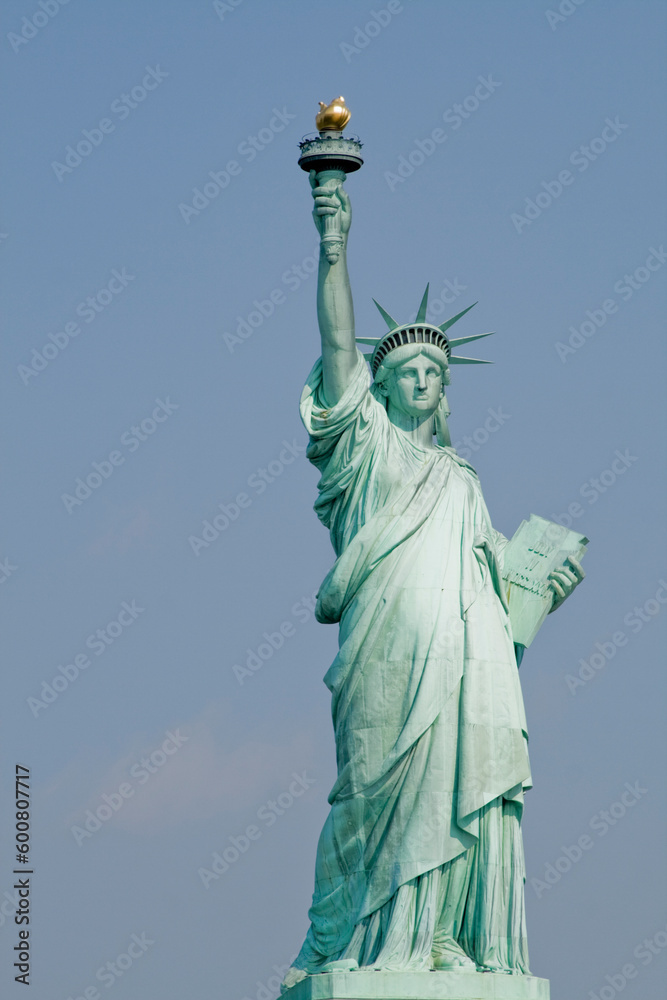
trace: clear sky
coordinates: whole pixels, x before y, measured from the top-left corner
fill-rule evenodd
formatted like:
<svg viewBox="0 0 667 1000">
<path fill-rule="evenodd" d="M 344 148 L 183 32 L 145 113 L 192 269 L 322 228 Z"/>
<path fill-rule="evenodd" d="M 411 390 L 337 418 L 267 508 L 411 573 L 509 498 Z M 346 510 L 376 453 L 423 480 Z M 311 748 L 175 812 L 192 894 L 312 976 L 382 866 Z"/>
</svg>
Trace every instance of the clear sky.
<svg viewBox="0 0 667 1000">
<path fill-rule="evenodd" d="M 495 526 L 509 536 L 529 513 L 567 519 L 590 538 L 585 581 L 567 605 L 548 620 L 521 665 L 535 782 L 524 812 L 529 940 L 533 972 L 551 979 L 553 1000 L 608 996 L 614 988 L 629 1000 L 663 997 L 667 966 L 665 895 L 665 548 L 664 543 L 665 5 L 657 2 L 434 2 L 231 2 L 6 0 L 4 7 L 4 203 L 1 223 L 6 327 L 3 372 L 5 517 L 0 554 L 4 644 L 0 864 L 0 980 L 3 997 L 24 996 L 13 976 L 14 765 L 30 767 L 32 800 L 31 995 L 35 1000 L 114 999 L 268 1000 L 276 994 L 276 971 L 298 951 L 306 929 L 316 846 L 335 772 L 329 696 L 321 680 L 336 651 L 336 629 L 314 623 L 311 598 L 334 560 L 328 537 L 312 511 L 318 473 L 306 463 L 299 392 L 318 351 L 311 201 L 307 177 L 297 168 L 298 141 L 313 130 L 317 101 L 345 95 L 366 163 L 347 183 L 354 214 L 348 254 L 359 335 L 378 336 L 384 328 L 371 297 L 403 322 L 413 318 L 427 280 L 438 323 L 478 300 L 459 333 L 498 332 L 468 350 L 495 365 L 455 369 L 449 396 L 453 439 L 478 470 Z M 231 860 L 226 871 L 213 872 L 214 852 Z"/>
</svg>

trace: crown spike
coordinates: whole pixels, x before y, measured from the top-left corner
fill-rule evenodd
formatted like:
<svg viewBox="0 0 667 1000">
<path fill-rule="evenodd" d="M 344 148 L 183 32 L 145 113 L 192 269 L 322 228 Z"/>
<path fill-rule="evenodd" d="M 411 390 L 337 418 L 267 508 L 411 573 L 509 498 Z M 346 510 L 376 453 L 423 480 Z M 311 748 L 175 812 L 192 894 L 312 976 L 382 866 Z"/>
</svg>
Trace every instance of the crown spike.
<svg viewBox="0 0 667 1000">
<path fill-rule="evenodd" d="M 420 304 L 415 323 L 424 323 L 426 319 L 426 314 L 428 301 L 429 289 L 429 284 L 428 282 Z"/>
<path fill-rule="evenodd" d="M 449 359 L 449 364 L 491 364 L 494 362 L 478 359 L 474 359 L 458 356 L 451 356 Z"/>
<path fill-rule="evenodd" d="M 386 323 L 389 330 L 393 330 L 399 326 L 398 322 L 391 317 L 375 299 L 372 299 Z"/>
<path fill-rule="evenodd" d="M 438 327 L 444 333 L 456 322 L 468 312 L 472 307 L 478 303 L 476 302 L 470 306 L 465 309 Z"/>
<path fill-rule="evenodd" d="M 493 332 L 476 335 L 472 335 L 454 339 L 450 339 L 449 343 L 452 348 L 478 340 L 495 334 Z"/>
<path fill-rule="evenodd" d="M 372 299 L 388 327 L 388 332 L 378 338 L 363 337 L 355 338 L 358 345 L 367 345 L 370 349 L 365 356 L 371 360 L 371 367 L 374 375 L 385 356 L 394 349 L 404 344 L 413 343 L 430 343 L 441 348 L 447 357 L 450 365 L 471 365 L 493 364 L 490 361 L 451 355 L 451 349 L 493 335 L 491 332 L 450 339 L 445 332 L 477 304 L 477 301 L 437 327 L 426 322 L 426 316 L 430 284 L 427 284 L 414 323 L 401 325 L 374 299 Z M 414 330 L 423 323 L 424 329 Z M 441 339 L 436 331 L 440 331 Z"/>
</svg>

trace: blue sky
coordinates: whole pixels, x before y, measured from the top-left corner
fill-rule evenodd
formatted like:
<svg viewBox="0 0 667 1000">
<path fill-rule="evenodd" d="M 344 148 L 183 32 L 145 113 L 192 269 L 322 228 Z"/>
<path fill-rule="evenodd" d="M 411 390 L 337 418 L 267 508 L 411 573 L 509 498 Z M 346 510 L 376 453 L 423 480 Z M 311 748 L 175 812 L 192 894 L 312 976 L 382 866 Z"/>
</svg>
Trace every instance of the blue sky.
<svg viewBox="0 0 667 1000">
<path fill-rule="evenodd" d="M 665 155 L 664 4 L 588 0 L 578 4 L 426 2 L 323 5 L 287 2 L 89 4 L 7 0 L 4 9 L 5 148 L 2 235 L 6 328 L 3 379 L 6 518 L 1 550 L 5 644 L 2 809 L 0 974 L 5 996 L 22 995 L 12 978 L 13 764 L 30 766 L 33 798 L 32 995 L 38 1000 L 196 996 L 202 999 L 265 1000 L 305 935 L 316 845 L 335 772 L 329 702 L 322 678 L 336 650 L 336 633 L 312 619 L 312 596 L 334 560 L 327 534 L 312 511 L 318 473 L 307 464 L 297 398 L 318 351 L 313 254 L 317 243 L 307 177 L 297 168 L 298 141 L 313 130 L 317 101 L 345 95 L 364 146 L 365 167 L 346 182 L 354 210 L 348 255 L 359 335 L 378 336 L 384 328 L 371 297 L 404 323 L 414 315 L 428 280 L 438 322 L 477 300 L 459 335 L 498 331 L 473 353 L 496 362 L 487 368 L 456 368 L 449 396 L 453 439 L 471 452 L 495 526 L 509 536 L 530 512 L 567 521 L 590 538 L 584 586 L 545 626 L 521 665 L 535 784 L 524 813 L 529 937 L 533 972 L 551 979 L 553 998 L 597 995 L 631 964 L 624 997 L 657 997 L 665 977 L 664 844 L 664 460 Z M 200 872 L 236 843 L 238 859 L 205 886 Z M 105 805 L 98 830 L 86 831 L 85 820 Z M 483 432 L 490 411 L 503 414 L 497 431 Z"/>
</svg>

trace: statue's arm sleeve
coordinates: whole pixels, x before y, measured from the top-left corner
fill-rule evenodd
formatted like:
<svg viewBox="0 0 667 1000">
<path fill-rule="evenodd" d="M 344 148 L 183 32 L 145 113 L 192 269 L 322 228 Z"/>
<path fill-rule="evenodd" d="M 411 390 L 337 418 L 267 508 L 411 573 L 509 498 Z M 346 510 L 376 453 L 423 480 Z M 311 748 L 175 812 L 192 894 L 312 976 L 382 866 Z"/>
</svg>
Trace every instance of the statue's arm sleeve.
<svg viewBox="0 0 667 1000">
<path fill-rule="evenodd" d="M 324 395 L 322 358 L 317 361 L 308 378 L 301 397 L 300 410 L 302 419 L 310 438 L 308 458 L 323 472 L 335 455 L 337 465 L 345 464 L 344 453 L 359 452 L 370 442 L 385 412 L 369 391 L 370 375 L 363 354 L 357 350 L 355 364 L 346 388 L 337 403 L 329 405 Z"/>
<path fill-rule="evenodd" d="M 501 533 L 495 529 L 492 529 L 492 535 L 497 558 L 501 575 L 504 573 L 504 553 L 508 543 L 508 539 Z"/>
</svg>

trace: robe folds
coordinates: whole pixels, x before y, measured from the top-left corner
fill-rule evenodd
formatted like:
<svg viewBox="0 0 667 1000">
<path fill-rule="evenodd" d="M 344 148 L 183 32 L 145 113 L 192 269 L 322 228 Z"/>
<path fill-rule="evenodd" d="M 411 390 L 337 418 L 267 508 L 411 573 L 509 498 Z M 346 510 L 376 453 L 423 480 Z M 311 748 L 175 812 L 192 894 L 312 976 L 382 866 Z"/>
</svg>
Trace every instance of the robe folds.
<svg viewBox="0 0 667 1000">
<path fill-rule="evenodd" d="M 390 422 L 381 398 L 372 393 L 367 365 L 359 351 L 356 369 L 345 394 L 335 406 L 324 405 L 321 360 L 314 365 L 301 398 L 301 414 L 310 438 L 307 455 L 321 473 L 315 510 L 330 533 L 337 560 L 319 590 L 315 615 L 321 623 L 339 623 L 339 652 L 324 679 L 332 695 L 338 776 L 328 799 L 331 806 L 318 846 L 310 932 L 297 966 L 314 972 L 318 963 L 344 954 L 359 924 L 394 898 L 401 888 L 469 851 L 480 839 L 480 816 L 494 800 L 510 803 L 520 819 L 524 790 L 530 786 L 526 723 L 500 562 L 504 540 L 492 527 L 475 470 L 449 447 L 423 448 Z"/>
</svg>

